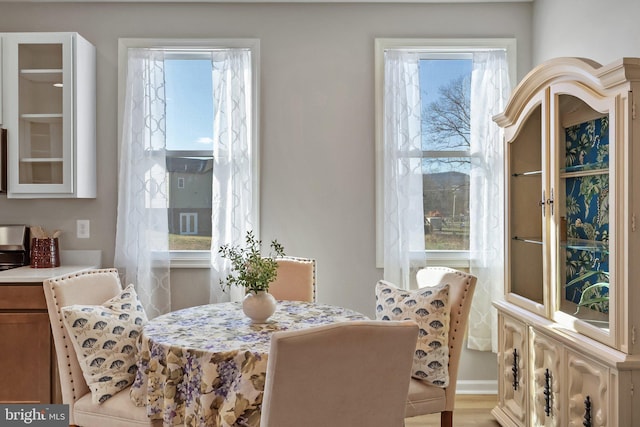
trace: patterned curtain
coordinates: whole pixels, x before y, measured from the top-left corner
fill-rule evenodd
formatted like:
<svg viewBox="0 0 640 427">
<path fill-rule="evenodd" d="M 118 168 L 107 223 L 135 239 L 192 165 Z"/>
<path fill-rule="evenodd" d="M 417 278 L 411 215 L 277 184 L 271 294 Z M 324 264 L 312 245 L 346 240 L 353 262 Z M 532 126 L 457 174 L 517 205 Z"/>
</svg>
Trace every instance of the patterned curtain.
<svg viewBox="0 0 640 427">
<path fill-rule="evenodd" d="M 165 109 L 164 52 L 146 49 L 129 49 L 124 112 L 120 156 L 116 238 L 114 265 L 120 270 L 125 284 L 133 283 L 149 318 L 171 311 L 169 269 L 167 199 L 167 179 L 165 155 Z"/>
<path fill-rule="evenodd" d="M 502 298 L 504 289 L 504 150 L 502 133 L 499 127 L 493 122 L 492 117 L 505 109 L 510 90 L 506 52 L 502 50 L 476 51 L 473 56 L 473 65 L 471 85 L 471 150 L 472 162 L 470 182 L 470 227 L 472 231 L 470 237 L 470 272 L 478 277 L 469 319 L 468 348 L 485 351 L 497 351 L 497 312 L 492 306 L 492 301 Z"/>
<path fill-rule="evenodd" d="M 230 262 L 219 257 L 218 248 L 223 244 L 240 245 L 244 243 L 247 230 L 253 230 L 259 235 L 257 228 L 257 178 L 254 174 L 254 164 L 257 160 L 252 143 L 252 81 L 251 52 L 246 49 L 230 49 L 212 53 L 214 112 L 214 134 L 213 199 L 211 258 L 212 268 L 210 291 L 210 302 L 218 302 L 228 299 L 222 292 L 219 279 L 228 275 Z M 239 300 L 243 297 L 242 289 L 234 286 L 231 290 L 231 300 Z"/>
<path fill-rule="evenodd" d="M 425 252 L 424 239 L 424 220 L 422 196 L 421 139 L 421 109 L 419 79 L 419 58 L 416 53 L 399 50 L 386 50 L 384 60 L 384 170 L 383 174 L 384 186 L 384 279 L 406 289 L 410 288 L 410 268 L 412 255 L 416 257 L 415 261 L 424 261 Z"/>
</svg>

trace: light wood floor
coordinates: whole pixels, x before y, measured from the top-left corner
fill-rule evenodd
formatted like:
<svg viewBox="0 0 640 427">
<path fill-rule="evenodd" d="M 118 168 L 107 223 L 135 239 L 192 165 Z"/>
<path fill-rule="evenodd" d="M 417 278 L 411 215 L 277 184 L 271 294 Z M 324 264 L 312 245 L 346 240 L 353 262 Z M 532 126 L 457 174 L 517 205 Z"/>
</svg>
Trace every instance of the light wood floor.
<svg viewBox="0 0 640 427">
<path fill-rule="evenodd" d="M 497 395 L 457 395 L 453 419 L 453 423 L 455 427 L 499 427 L 499 425 L 489 412 L 496 406 Z M 405 427 L 440 427 L 440 414 L 427 415 L 409 418 L 405 419 Z"/>
</svg>

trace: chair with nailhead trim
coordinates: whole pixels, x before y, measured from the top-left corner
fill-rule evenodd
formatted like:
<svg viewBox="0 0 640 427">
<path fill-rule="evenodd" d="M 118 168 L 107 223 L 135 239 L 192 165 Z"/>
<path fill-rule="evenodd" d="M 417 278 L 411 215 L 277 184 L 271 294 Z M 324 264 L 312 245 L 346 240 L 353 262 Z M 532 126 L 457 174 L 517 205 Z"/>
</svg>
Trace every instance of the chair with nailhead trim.
<svg viewBox="0 0 640 427">
<path fill-rule="evenodd" d="M 449 347 L 449 362 L 448 366 L 449 384 L 446 388 L 437 387 L 416 379 L 411 379 L 406 407 L 405 416 L 410 417 L 441 412 L 441 427 L 452 427 L 459 362 L 468 321 L 472 299 L 476 284 L 477 278 L 473 275 L 449 268 L 443 267 L 426 267 L 417 272 L 416 278 L 419 289 L 446 283 L 450 284 L 449 301 L 451 307 L 450 318 L 450 326 L 448 339 Z"/>
<path fill-rule="evenodd" d="M 313 259 L 298 257 L 286 256 L 275 259 L 278 265 L 278 273 L 276 279 L 269 285 L 269 292 L 278 300 L 286 300 L 316 302 L 316 261 Z"/>
<path fill-rule="evenodd" d="M 63 403 L 69 405 L 69 424 L 81 426 L 119 427 L 142 426 L 162 426 L 161 420 L 151 420 L 147 417 L 146 408 L 135 406 L 129 397 L 129 388 L 124 389 L 103 403 L 97 404 L 92 402 L 91 393 L 84 378 L 74 349 L 63 322 L 60 308 L 74 304 L 99 305 L 120 293 L 122 288 L 117 269 L 90 270 L 45 280 L 43 284 L 57 357 Z"/>
</svg>

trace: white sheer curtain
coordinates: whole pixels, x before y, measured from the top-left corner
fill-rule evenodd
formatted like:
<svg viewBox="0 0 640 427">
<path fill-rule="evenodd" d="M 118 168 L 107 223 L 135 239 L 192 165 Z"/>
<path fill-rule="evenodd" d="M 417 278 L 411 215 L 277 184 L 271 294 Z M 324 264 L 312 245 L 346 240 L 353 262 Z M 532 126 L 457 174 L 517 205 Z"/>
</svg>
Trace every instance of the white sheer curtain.
<svg viewBox="0 0 640 427">
<path fill-rule="evenodd" d="M 119 268 L 125 282 L 134 284 L 147 314 L 151 318 L 171 310 L 169 271 L 166 164 L 165 157 L 165 107 L 164 52 L 145 49 L 129 49 L 124 112 L 120 152 L 118 200 L 115 256 L 114 265 Z"/>
<path fill-rule="evenodd" d="M 422 195 L 421 142 L 421 110 L 419 76 L 419 58 L 416 53 L 399 50 L 386 50 L 384 56 L 384 171 L 383 175 L 384 195 L 384 279 L 404 288 L 409 288 L 412 256 L 416 257 L 415 261 L 423 261 L 425 256 L 424 237 L 424 221 Z"/>
<path fill-rule="evenodd" d="M 219 247 L 224 244 L 240 245 L 244 243 L 247 230 L 257 231 L 257 178 L 254 174 L 254 164 L 257 160 L 254 146 L 252 142 L 252 81 L 251 52 L 247 49 L 230 49 L 212 53 L 214 106 L 214 144 L 212 237 L 211 251 L 212 277 L 210 288 L 210 302 L 218 302 L 228 298 L 223 295 L 219 280 L 227 275 L 229 270 L 229 261 L 221 258 L 218 253 Z M 232 288 L 231 299 L 238 300 L 243 296 L 242 289 Z"/>
<path fill-rule="evenodd" d="M 510 91 L 507 59 L 505 50 L 477 51 L 473 56 L 473 67 L 471 83 L 471 153 L 472 159 L 470 197 L 470 272 L 479 278 L 472 303 L 469 321 L 468 348 L 485 351 L 497 351 L 497 314 L 491 303 L 495 300 L 502 298 L 504 282 L 504 151 L 502 132 L 499 127 L 493 122 L 492 117 L 504 110 Z"/>
</svg>

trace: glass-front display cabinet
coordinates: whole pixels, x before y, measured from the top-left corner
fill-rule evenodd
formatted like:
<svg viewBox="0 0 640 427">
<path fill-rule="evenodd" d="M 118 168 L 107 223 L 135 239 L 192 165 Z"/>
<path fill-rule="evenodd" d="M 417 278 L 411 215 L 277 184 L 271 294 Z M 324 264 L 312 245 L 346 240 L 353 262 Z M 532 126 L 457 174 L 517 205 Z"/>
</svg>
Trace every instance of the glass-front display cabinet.
<svg viewBox="0 0 640 427">
<path fill-rule="evenodd" d="M 609 125 L 615 114 L 614 98 L 599 95 L 574 82 L 560 82 L 549 86 L 532 97 L 523 110 L 522 119 L 506 132 L 507 144 L 507 236 L 507 301 L 571 327 L 606 344 L 613 345 L 611 332 L 612 314 L 611 302 L 615 300 L 615 272 L 609 272 L 610 263 L 616 264 L 615 253 L 610 253 L 609 246 L 616 239 L 615 180 L 610 180 L 610 153 L 616 148 L 609 142 L 616 139 L 615 128 Z"/>
<path fill-rule="evenodd" d="M 8 134 L 8 197 L 95 197 L 95 48 L 76 33 L 5 33 L 1 35 L 3 42 L 3 92 L 5 124 Z"/>
<path fill-rule="evenodd" d="M 556 58 L 540 64 L 527 75 L 514 90 L 505 110 L 493 119 L 504 131 L 505 165 L 505 300 L 493 301 L 498 313 L 498 404 L 492 412 L 502 426 L 640 425 L 640 393 L 634 393 L 634 383 L 640 375 L 640 285 L 640 264 L 633 257 L 640 252 L 640 231 L 637 226 L 640 209 L 640 118 L 636 117 L 636 94 L 640 92 L 640 58 L 624 58 L 605 66 L 581 58 Z"/>
<path fill-rule="evenodd" d="M 560 83 L 551 87 L 551 98 L 552 110 L 556 112 L 551 125 L 552 139 L 558 142 L 552 153 L 552 202 L 549 214 L 554 222 L 553 257 L 554 275 L 551 282 L 556 284 L 551 295 L 551 305 L 554 319 L 602 342 L 611 345 L 615 344 L 611 334 L 615 320 L 613 316 L 616 294 L 615 270 L 610 272 L 609 265 L 615 266 L 618 253 L 609 251 L 610 242 L 614 248 L 619 229 L 616 225 L 616 195 L 615 180 L 610 180 L 610 174 L 615 174 L 614 164 L 610 165 L 610 154 L 615 155 L 616 144 L 610 144 L 616 137 L 615 126 L 610 126 L 610 120 L 615 118 L 615 98 L 597 95 L 571 83 Z"/>
</svg>

